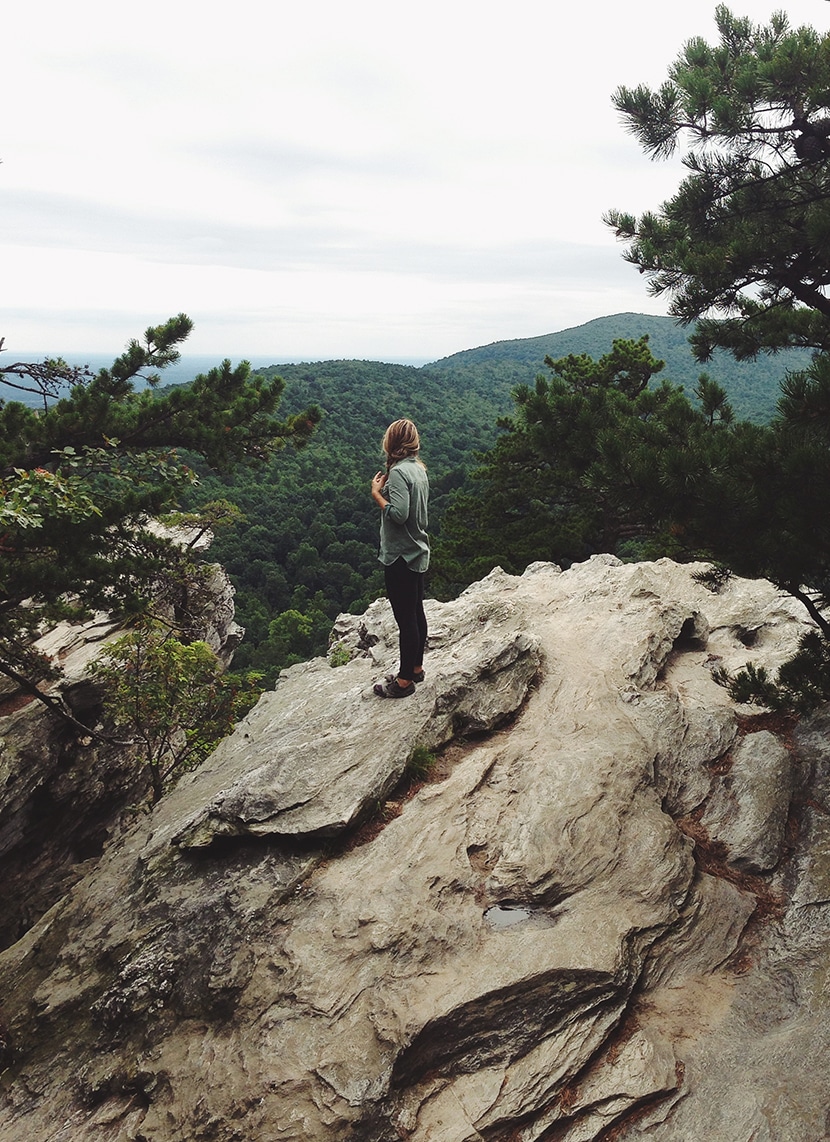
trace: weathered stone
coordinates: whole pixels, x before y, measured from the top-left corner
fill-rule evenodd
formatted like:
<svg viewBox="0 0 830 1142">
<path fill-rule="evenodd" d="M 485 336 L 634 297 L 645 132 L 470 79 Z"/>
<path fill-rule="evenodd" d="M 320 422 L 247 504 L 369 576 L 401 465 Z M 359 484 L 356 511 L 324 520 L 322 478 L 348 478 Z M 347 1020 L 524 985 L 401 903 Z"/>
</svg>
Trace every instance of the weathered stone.
<svg viewBox="0 0 830 1142">
<path fill-rule="evenodd" d="M 334 670 L 324 658 L 290 668 L 204 766 L 194 791 L 199 810 L 176 837 L 176 842 L 191 849 L 206 846 L 219 836 L 254 835 L 325 837 L 337 835 L 385 798 L 401 779 L 414 745 L 436 749 L 461 732 L 484 732 L 494 727 L 519 708 L 541 664 L 538 640 L 528 632 L 528 614 L 508 603 L 469 595 L 440 608 L 427 604 L 432 628 L 429 676 L 404 702 L 379 700 L 371 688 L 379 673 L 392 672 L 397 666 L 397 631 L 388 602 L 376 606 L 356 625 L 340 619 L 335 635 L 342 646 L 367 647 L 367 653 Z M 206 791 L 213 780 L 219 788 L 205 808 Z"/>
<path fill-rule="evenodd" d="M 681 912 L 680 922 L 668 936 L 655 942 L 645 976 L 651 986 L 680 986 L 687 977 L 699 978 L 717 971 L 735 953 L 744 930 L 757 905 L 757 900 L 751 892 L 741 889 L 729 881 L 706 874 L 699 874 L 694 881 L 691 892 Z"/>
<path fill-rule="evenodd" d="M 685 816 L 700 806 L 709 795 L 712 782 L 711 762 L 729 751 L 737 733 L 737 725 L 733 710 L 722 702 L 703 701 L 690 694 L 681 698 L 676 690 L 659 689 L 640 698 L 642 705 L 649 708 L 656 729 L 654 769 L 655 785 L 662 799 L 664 808 L 674 817 Z"/>
<path fill-rule="evenodd" d="M 789 752 L 776 737 L 767 730 L 745 736 L 735 747 L 729 772 L 715 781 L 714 789 L 701 822 L 706 829 L 729 847 L 730 861 L 737 867 L 752 872 L 762 872 L 773 868 L 780 860 L 793 785 L 793 768 Z"/>
<path fill-rule="evenodd" d="M 146 799 L 149 779 L 137 749 L 68 730 L 36 700 L 18 693 L 1 704 L 0 708 L 0 818 L 0 947 L 8 946 L 85 874 L 100 855 L 108 838 L 117 834 L 135 815 L 135 806 Z M 60 623 L 37 641 L 37 650 L 59 663 L 64 674 L 52 692 L 61 692 L 70 711 L 85 727 L 100 729 L 103 714 L 100 688 L 86 674 L 103 647 L 124 633 L 121 624 L 102 611 L 85 623 Z M 221 566 L 209 565 L 185 608 L 195 614 L 190 635 L 205 639 L 223 661 L 228 663 L 243 631 L 233 619 L 233 588 Z"/>
<path fill-rule="evenodd" d="M 760 801 L 741 800 L 756 816 L 741 852 L 759 868 L 752 879 L 710 861 L 705 874 L 673 815 L 699 812 L 730 747 L 741 761 L 734 707 L 712 678 L 711 666 L 775 665 L 792 653 L 806 624 L 797 607 L 767 584 L 734 580 L 715 596 L 674 563 L 631 565 L 599 556 L 567 571 L 537 564 L 520 578 L 494 573 L 451 604 L 430 603 L 427 678 L 413 697 L 391 703 L 372 696 L 371 682 L 396 668 L 397 634 L 385 603 L 339 620 L 332 636 L 352 657 L 340 668 L 321 660 L 291 670 L 212 758 L 106 851 L 87 877 L 0 958 L 0 994 L 15 1058 L 3 1077 L 2 1142 L 194 1141 L 491 1142 L 590 1142 L 610 1135 L 672 1142 L 751 1137 L 813 1142 L 822 1135 L 827 1074 L 827 902 L 800 840 L 791 862 L 761 870 Z M 382 804 L 416 745 L 438 746 L 460 732 L 431 781 L 386 814 Z M 800 785 L 785 768 L 769 765 L 767 806 L 781 806 Z M 380 801 L 374 828 L 354 832 L 373 800 Z M 805 765 L 824 765 L 817 730 Z"/>
</svg>

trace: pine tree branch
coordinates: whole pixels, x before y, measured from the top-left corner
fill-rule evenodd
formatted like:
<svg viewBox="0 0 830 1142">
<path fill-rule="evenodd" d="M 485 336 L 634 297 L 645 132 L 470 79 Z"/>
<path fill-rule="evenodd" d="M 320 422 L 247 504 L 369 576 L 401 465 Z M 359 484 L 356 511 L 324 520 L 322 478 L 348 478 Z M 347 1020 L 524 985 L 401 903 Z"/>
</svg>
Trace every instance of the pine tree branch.
<svg viewBox="0 0 830 1142">
<path fill-rule="evenodd" d="M 830 640 L 830 621 L 821 612 L 814 600 L 805 592 L 800 588 L 785 585 L 784 589 L 803 604 L 812 618 L 820 628 L 825 638 Z"/>
<path fill-rule="evenodd" d="M 804 304 L 830 318 L 830 299 L 817 288 L 811 286 L 799 279 L 795 275 L 784 274 L 780 275 L 782 283 L 792 294 L 796 298 Z"/>
</svg>

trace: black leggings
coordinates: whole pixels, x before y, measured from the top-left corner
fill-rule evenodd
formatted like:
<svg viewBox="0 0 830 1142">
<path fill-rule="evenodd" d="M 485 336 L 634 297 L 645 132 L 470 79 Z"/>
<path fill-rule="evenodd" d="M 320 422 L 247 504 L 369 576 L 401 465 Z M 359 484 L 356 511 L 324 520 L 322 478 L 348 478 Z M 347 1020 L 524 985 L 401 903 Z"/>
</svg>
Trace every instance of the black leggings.
<svg viewBox="0 0 830 1142">
<path fill-rule="evenodd" d="M 400 669 L 398 676 L 411 681 L 415 667 L 422 664 L 427 632 L 427 625 L 423 604 L 425 574 L 412 571 L 402 556 L 384 568 L 386 590 L 399 630 Z"/>
</svg>

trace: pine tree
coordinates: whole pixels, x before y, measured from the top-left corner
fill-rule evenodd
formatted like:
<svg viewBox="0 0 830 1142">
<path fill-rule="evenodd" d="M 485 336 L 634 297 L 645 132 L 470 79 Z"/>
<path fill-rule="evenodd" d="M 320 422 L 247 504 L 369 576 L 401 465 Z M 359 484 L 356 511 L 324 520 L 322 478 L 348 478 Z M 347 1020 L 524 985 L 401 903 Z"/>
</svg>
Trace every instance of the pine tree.
<svg viewBox="0 0 830 1142">
<path fill-rule="evenodd" d="M 497 565 L 519 574 L 533 560 L 548 560 L 566 565 L 600 551 L 619 551 L 636 543 L 638 552 L 674 549 L 663 514 L 661 464 L 670 469 L 694 432 L 702 436 L 732 417 L 722 390 L 707 380 L 710 412 L 695 410 L 679 387 L 665 381 L 652 387 L 650 382 L 661 373 L 665 363 L 652 356 L 646 335 L 637 341 L 616 339 L 610 352 L 596 360 L 585 354 L 545 360 L 552 376 L 538 376 L 534 387 L 523 385 L 514 390 L 515 415 L 500 422 L 505 432 L 445 516 L 436 556 L 438 589 L 446 595 Z"/>
<path fill-rule="evenodd" d="M 61 618 L 79 619 L 93 608 L 141 614 L 161 584 L 174 584 L 193 569 L 194 553 L 156 525 L 177 506 L 179 494 L 197 480 L 187 452 L 219 471 L 266 458 L 287 442 L 303 445 L 322 415 L 315 406 L 280 421 L 274 415 L 283 392 L 283 380 L 254 377 L 246 361 L 233 368 L 228 360 L 188 384 L 159 391 L 159 370 L 176 360 L 193 323 L 182 314 L 146 331 L 143 343 L 131 341 L 124 353 L 94 376 L 54 359 L 35 366 L 20 362 L 0 368 L 0 383 L 37 394 L 43 406 L 37 409 L 12 400 L 0 406 L 0 671 L 40 699 L 59 707 L 58 699 L 44 699 L 36 683 L 59 675 L 58 667 L 34 651 L 32 641 L 45 624 Z M 148 384 L 143 390 L 135 389 L 138 377 Z"/>
<path fill-rule="evenodd" d="M 605 220 L 629 245 L 625 257 L 649 278 L 649 292 L 671 296 L 670 312 L 685 323 L 699 322 L 691 340 L 699 360 L 708 360 L 716 346 L 725 347 L 740 359 L 794 345 L 830 351 L 830 258 L 830 37 L 805 26 L 793 31 L 783 13 L 774 14 L 768 26 L 756 25 L 719 5 L 715 17 L 720 39 L 714 46 L 697 37 L 687 43 L 659 89 L 619 87 L 614 104 L 647 153 L 658 159 L 672 155 L 682 141 L 687 148 L 682 160 L 689 171 L 674 197 L 641 218 L 614 209 Z"/>
<path fill-rule="evenodd" d="M 734 686 L 735 697 L 806 707 L 828 695 L 830 619 L 830 296 L 830 37 L 805 26 L 792 31 L 783 12 L 775 14 L 766 27 L 738 18 L 722 5 L 715 10 L 720 40 L 713 47 L 698 37 L 688 42 L 659 90 L 619 88 L 613 102 L 647 152 L 657 159 L 672 154 L 682 139 L 689 146 L 682 160 L 689 171 L 673 198 L 639 219 L 614 209 L 605 219 L 629 245 L 625 257 L 648 276 L 650 292 L 670 295 L 670 310 L 682 323 L 698 323 L 690 340 L 698 360 L 708 360 L 718 346 L 745 360 L 792 345 L 815 349 L 813 365 L 784 379 L 776 416 L 769 426 L 735 425 L 716 439 L 717 450 L 709 455 L 691 440 L 668 472 L 663 464 L 658 488 L 663 513 L 685 551 L 707 554 L 742 574 L 766 577 L 803 602 L 817 628 L 776 683 L 750 671 Z"/>
</svg>

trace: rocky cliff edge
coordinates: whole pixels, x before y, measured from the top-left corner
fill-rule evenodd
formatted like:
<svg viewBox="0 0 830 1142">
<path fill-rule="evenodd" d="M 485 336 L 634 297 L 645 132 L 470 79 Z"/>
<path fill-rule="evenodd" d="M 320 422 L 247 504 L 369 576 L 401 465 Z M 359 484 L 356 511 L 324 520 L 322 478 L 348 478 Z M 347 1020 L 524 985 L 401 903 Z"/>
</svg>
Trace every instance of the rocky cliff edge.
<svg viewBox="0 0 830 1142">
<path fill-rule="evenodd" d="M 321 659 L 290 669 L 209 760 L 102 854 L 94 868 L 0 959 L 1 1142 L 270 1142 L 299 1139 L 438 1142 L 580 1142 L 647 1137 L 658 1142 L 813 1142 L 827 1136 L 830 835 L 827 713 L 799 725 L 737 709 L 712 678 L 712 666 L 777 665 L 792 653 L 806 624 L 800 607 L 766 583 L 733 579 L 716 595 L 692 578 L 697 568 L 670 563 L 626 565 L 604 555 L 566 571 L 539 563 L 517 578 L 496 571 L 449 604 L 430 603 L 426 681 L 402 702 L 375 699 L 370 684 L 396 665 L 396 632 L 386 602 L 338 621 L 334 634 L 344 666 Z M 436 754 L 432 774 L 415 783 L 413 760 Z"/>
</svg>

